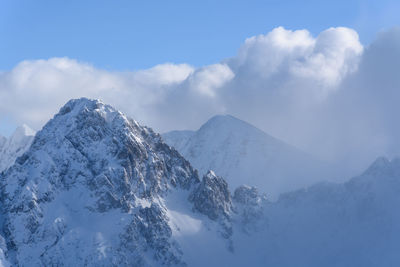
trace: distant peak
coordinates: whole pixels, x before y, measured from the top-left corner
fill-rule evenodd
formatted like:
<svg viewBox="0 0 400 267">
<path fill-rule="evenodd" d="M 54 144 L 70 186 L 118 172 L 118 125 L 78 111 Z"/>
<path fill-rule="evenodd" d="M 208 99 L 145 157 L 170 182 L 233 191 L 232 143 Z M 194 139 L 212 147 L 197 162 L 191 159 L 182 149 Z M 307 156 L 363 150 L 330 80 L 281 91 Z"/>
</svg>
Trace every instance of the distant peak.
<svg viewBox="0 0 400 267">
<path fill-rule="evenodd" d="M 18 127 L 16 131 L 20 131 L 24 133 L 26 134 L 24 135 L 30 136 L 34 136 L 36 132 L 28 126 L 26 124 L 22 124 L 22 125 Z"/>
<path fill-rule="evenodd" d="M 261 136 L 268 136 L 268 138 L 272 138 L 272 137 L 258 128 L 252 125 L 247 122 L 237 118 L 231 115 L 216 115 L 209 119 L 206 123 L 201 126 L 199 130 L 200 132 L 205 131 L 205 132 L 209 131 L 226 132 L 237 132 L 249 134 L 249 133 L 254 134 Z"/>
<path fill-rule="evenodd" d="M 256 128 L 255 127 L 246 122 L 235 117 L 231 115 L 227 114 L 225 115 L 216 115 L 209 119 L 202 127 L 217 126 L 225 126 L 229 125 L 232 126 L 245 125 Z"/>
<path fill-rule="evenodd" d="M 215 121 L 220 120 L 218 121 L 227 120 L 234 120 L 241 121 L 241 120 L 231 115 L 227 114 L 218 114 L 220 115 L 216 115 L 210 118 L 209 121 Z"/>
<path fill-rule="evenodd" d="M 372 163 L 371 167 L 383 167 L 388 165 L 389 163 L 390 165 L 390 160 L 388 158 L 384 157 L 379 157 Z"/>
<path fill-rule="evenodd" d="M 365 174 L 373 174 L 377 172 L 379 173 L 380 172 L 388 168 L 391 164 L 390 160 L 388 158 L 384 157 L 380 157 L 376 159 L 365 172 Z"/>
<path fill-rule="evenodd" d="M 34 136 L 36 134 L 34 130 L 33 130 L 28 126 L 25 124 L 20 125 L 22 126 L 17 127 L 13 134 L 12 133 L 11 139 L 19 139 L 28 136 Z"/>
</svg>

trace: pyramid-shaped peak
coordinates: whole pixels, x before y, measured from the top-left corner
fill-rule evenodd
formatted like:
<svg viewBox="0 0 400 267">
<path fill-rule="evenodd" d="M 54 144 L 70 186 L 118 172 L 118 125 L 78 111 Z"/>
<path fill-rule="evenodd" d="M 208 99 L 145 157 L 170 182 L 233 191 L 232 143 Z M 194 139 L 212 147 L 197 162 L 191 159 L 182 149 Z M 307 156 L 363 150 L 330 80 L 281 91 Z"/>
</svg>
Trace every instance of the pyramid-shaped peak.
<svg viewBox="0 0 400 267">
<path fill-rule="evenodd" d="M 379 174 L 383 172 L 387 171 L 392 167 L 394 160 L 390 161 L 387 157 L 378 157 L 368 168 L 364 173 L 364 175 L 370 175 Z"/>
<path fill-rule="evenodd" d="M 22 126 L 17 127 L 12 136 L 34 136 L 36 132 L 28 126 L 25 124 L 20 125 Z"/>
<path fill-rule="evenodd" d="M 221 115 L 216 115 L 210 118 L 206 123 L 215 123 L 228 122 L 245 123 L 245 122 L 231 115 L 227 114 L 219 114 Z"/>
<path fill-rule="evenodd" d="M 200 129 L 215 128 L 222 128 L 228 130 L 234 129 L 238 129 L 238 128 L 242 129 L 246 128 L 249 129 L 260 130 L 259 129 L 252 125 L 246 122 L 231 115 L 215 115 L 206 122 Z"/>
<path fill-rule="evenodd" d="M 244 138 L 247 136 L 252 136 L 253 138 L 269 140 L 267 141 L 270 142 L 284 143 L 265 132 L 253 125 L 247 122 L 237 118 L 231 115 L 216 115 L 211 118 L 204 124 L 199 128 L 198 134 L 203 135 L 201 134 L 212 135 L 217 139 L 224 139 L 227 137 L 234 135 L 240 138 Z"/>
<path fill-rule="evenodd" d="M 16 128 L 16 129 L 9 139 L 9 142 L 13 144 L 19 144 L 28 137 L 31 138 L 37 133 L 28 126 L 24 124 L 20 126 Z M 1 144 L 1 140 L 0 142 Z"/>
</svg>

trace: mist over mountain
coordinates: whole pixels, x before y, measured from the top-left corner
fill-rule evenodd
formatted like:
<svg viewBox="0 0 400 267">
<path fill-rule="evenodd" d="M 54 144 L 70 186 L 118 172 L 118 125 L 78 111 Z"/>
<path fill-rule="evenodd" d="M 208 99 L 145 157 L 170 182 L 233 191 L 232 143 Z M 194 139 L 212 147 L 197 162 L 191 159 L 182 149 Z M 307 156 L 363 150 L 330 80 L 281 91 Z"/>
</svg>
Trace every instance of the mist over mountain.
<svg viewBox="0 0 400 267">
<path fill-rule="evenodd" d="M 278 201 L 266 203 L 263 207 L 260 221 L 265 223 L 251 235 L 246 236 L 237 243 L 242 246 L 237 250 L 251 252 L 250 263 L 256 265 L 262 261 L 263 266 L 395 266 L 399 264 L 400 258 L 397 252 L 400 245 L 399 238 L 400 231 L 399 222 L 400 217 L 395 207 L 399 204 L 400 176 L 400 167 L 398 159 L 390 161 L 385 158 L 380 158 L 374 163 L 361 175 L 341 184 L 323 183 L 317 184 L 307 189 L 296 191 L 282 195 Z"/>
<path fill-rule="evenodd" d="M 226 179 L 233 189 L 243 184 L 255 186 L 270 197 L 276 199 L 281 193 L 308 186 L 316 182 L 334 180 L 339 174 L 334 167 L 278 139 L 273 137 L 251 125 L 230 115 L 216 115 L 209 120 L 196 131 L 174 131 L 163 134 L 163 137 L 168 144 L 176 148 L 202 175 L 211 169 Z"/>
<path fill-rule="evenodd" d="M 0 267 L 112 267 L 400 267 L 400 126 L 398 122 L 400 91 L 400 0 L 368 1 L 350 0 L 328 1 L 124 1 L 26 1 L 0 1 L 0 121 Z"/>
<path fill-rule="evenodd" d="M 306 188 L 283 194 L 275 202 L 252 184 L 237 186 L 210 169 L 201 177 L 198 171 L 172 147 L 166 144 L 161 136 L 149 128 L 140 125 L 112 107 L 99 101 L 84 98 L 69 101 L 36 135 L 29 149 L 1 174 L 0 181 L 1 221 L 0 262 L 5 266 L 253 266 L 396 266 L 400 261 L 398 254 L 400 231 L 400 217 L 396 209 L 400 202 L 400 160 L 379 158 L 363 174 L 344 183 L 319 183 Z M 231 132 L 232 136 L 228 141 L 236 141 L 246 133 L 249 147 L 254 149 L 261 141 L 278 150 L 267 150 L 271 158 L 279 157 L 280 150 L 304 154 L 241 121 L 229 116 L 219 116 L 210 120 L 198 133 L 208 128 L 214 129 L 210 133 L 218 140 L 219 131 Z M 172 134 L 179 140 L 196 136 L 196 131 Z"/>
</svg>

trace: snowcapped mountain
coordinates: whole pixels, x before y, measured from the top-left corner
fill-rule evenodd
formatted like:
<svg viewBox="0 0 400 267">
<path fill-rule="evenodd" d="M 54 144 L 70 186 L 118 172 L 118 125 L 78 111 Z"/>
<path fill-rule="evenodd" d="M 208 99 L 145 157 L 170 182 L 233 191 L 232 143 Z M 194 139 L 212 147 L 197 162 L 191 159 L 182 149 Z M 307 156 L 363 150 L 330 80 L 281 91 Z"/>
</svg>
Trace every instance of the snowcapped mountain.
<svg viewBox="0 0 400 267">
<path fill-rule="evenodd" d="M 1 232 L 0 241 L 0 266 L 231 266 L 398 266 L 400 262 L 398 251 L 400 244 L 400 215 L 396 209 L 400 202 L 400 160 L 379 159 L 363 174 L 343 184 L 321 183 L 302 190 L 282 194 L 277 201 L 271 202 L 254 187 L 242 185 L 231 191 L 229 183 L 212 171 L 207 171 L 201 179 L 195 169 L 173 148 L 164 143 L 160 135 L 130 119 L 115 109 L 98 101 L 84 98 L 70 101 L 36 135 L 30 148 L 9 168 L 0 175 Z"/>
<path fill-rule="evenodd" d="M 5 246 L 1 247 L 6 258 L 12 265 L 27 266 L 131 266 L 184 265 L 188 257 L 181 252 L 190 249 L 184 236 L 210 232 L 216 243 L 227 248 L 231 245 L 229 241 L 232 234 L 230 225 L 231 201 L 226 183 L 210 171 L 201 181 L 197 173 L 186 160 L 162 141 L 161 137 L 150 129 L 139 125 L 111 107 L 95 100 L 79 99 L 68 102 L 53 119 L 48 122 L 36 135 L 31 147 L 23 156 L 19 157 L 14 165 L 4 172 L 1 178 L 1 190 L 3 233 Z"/>
<path fill-rule="evenodd" d="M 227 180 L 232 189 L 244 184 L 255 186 L 261 191 L 267 193 L 269 197 L 275 198 L 281 193 L 307 186 L 322 180 L 327 180 L 334 177 L 333 168 L 294 147 L 287 144 L 271 136 L 251 125 L 230 115 L 223 116 L 219 115 L 212 118 L 208 121 L 197 131 L 174 131 L 163 134 L 164 141 L 174 147 L 199 170 L 200 174 L 205 174 L 210 168 Z"/>
<path fill-rule="evenodd" d="M 26 125 L 22 125 L 15 130 L 11 137 L 7 139 L 7 138 L 0 136 L 0 172 L 11 166 L 19 156 L 21 156 L 30 146 L 34 138 L 35 132 Z"/>
</svg>

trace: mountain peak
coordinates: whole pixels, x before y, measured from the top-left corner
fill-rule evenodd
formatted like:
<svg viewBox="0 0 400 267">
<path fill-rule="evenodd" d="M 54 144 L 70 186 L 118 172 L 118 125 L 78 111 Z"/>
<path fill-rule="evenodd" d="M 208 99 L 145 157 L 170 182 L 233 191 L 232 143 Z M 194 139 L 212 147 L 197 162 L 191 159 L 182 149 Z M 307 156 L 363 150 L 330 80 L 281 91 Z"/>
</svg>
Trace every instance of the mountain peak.
<svg viewBox="0 0 400 267">
<path fill-rule="evenodd" d="M 218 128 L 223 127 L 229 126 L 234 127 L 241 127 L 245 126 L 253 128 L 258 130 L 258 129 L 250 124 L 231 115 L 227 114 L 223 115 L 216 115 L 210 118 L 201 128 L 218 127 Z"/>
<path fill-rule="evenodd" d="M 18 138 L 18 139 L 25 136 L 33 136 L 35 135 L 35 131 L 30 128 L 30 127 L 25 124 L 20 125 L 22 126 L 17 127 L 13 134 L 12 135 L 10 139 Z"/>
<path fill-rule="evenodd" d="M 247 137 L 251 139 L 263 140 L 272 143 L 279 143 L 282 145 L 287 145 L 286 143 L 274 137 L 263 131 L 251 124 L 247 122 L 237 118 L 231 115 L 216 115 L 209 119 L 206 123 L 202 125 L 198 131 L 200 133 L 204 133 L 207 135 L 212 135 L 216 138 L 225 138 L 229 136 L 231 137 L 235 136 L 239 138 Z"/>
<path fill-rule="evenodd" d="M 82 98 L 69 101 L 37 134 L 29 150 L 4 172 L 2 188 L 2 209 L 8 214 L 3 217 L 7 241 L 13 244 L 12 253 L 15 265 L 54 266 L 66 265 L 71 266 L 81 265 L 74 262 L 79 258 L 98 266 L 113 265 L 117 262 L 123 266 L 150 266 L 159 265 L 152 261 L 172 265 L 182 261 L 177 245 L 172 241 L 172 231 L 168 223 L 168 208 L 165 203 L 165 198 L 175 192 L 180 196 L 192 190 L 200 181 L 197 173 L 186 160 L 162 141 L 161 137 L 149 128 L 141 126 L 112 107 L 98 100 Z M 185 199 L 181 199 L 189 207 L 193 206 Z M 100 249 L 103 254 L 99 256 Z"/>
<path fill-rule="evenodd" d="M 280 193 L 310 185 L 323 177 L 333 177 L 330 167 L 304 152 L 266 133 L 252 125 L 231 115 L 217 115 L 210 119 L 195 132 L 171 132 L 163 135 L 168 144 L 174 147 L 198 169 L 201 175 L 206 174 L 209 169 L 214 170 L 216 174 L 225 178 L 233 189 L 243 184 L 250 184 L 259 188 L 261 192 L 266 193 L 272 198 L 277 198 Z"/>
<path fill-rule="evenodd" d="M 23 124 L 16 129 L 10 138 L 7 138 L 0 136 L 0 172 L 6 169 L 12 165 L 18 157 L 22 155 L 30 146 L 35 135 L 35 132 L 30 128 L 27 125 Z"/>
<path fill-rule="evenodd" d="M 105 105 L 101 100 L 97 99 L 92 99 L 84 97 L 80 97 L 82 98 L 73 99 L 69 100 L 61 109 L 62 110 L 70 110 L 79 109 L 83 107 L 84 106 L 88 107 L 86 108 L 94 109 L 100 105 Z"/>
<path fill-rule="evenodd" d="M 116 116 L 122 117 L 127 120 L 126 116 L 111 106 L 104 103 L 98 99 L 91 99 L 82 97 L 84 98 L 74 99 L 69 101 L 61 108 L 59 112 L 56 116 L 60 116 L 64 115 L 69 114 L 69 116 L 75 116 L 82 113 L 92 112 L 96 112 L 108 122 L 112 121 Z"/>
<path fill-rule="evenodd" d="M 141 131 L 148 132 L 152 131 L 148 128 L 139 126 L 137 122 L 129 118 L 122 113 L 111 106 L 103 103 L 102 101 L 97 99 L 80 98 L 68 101 L 52 119 L 43 127 L 42 131 L 38 132 L 37 137 L 45 140 L 49 134 L 54 135 L 58 138 L 62 138 L 72 133 L 76 135 L 87 136 L 100 139 L 109 133 L 117 133 L 131 135 L 141 135 Z"/>
<path fill-rule="evenodd" d="M 384 157 L 378 157 L 368 168 L 364 173 L 365 174 L 371 174 L 369 175 L 375 174 L 378 172 L 386 171 L 390 166 L 391 165 L 391 161 L 388 158 Z"/>
<path fill-rule="evenodd" d="M 378 157 L 368 168 L 363 174 L 364 175 L 378 176 L 382 176 L 384 174 L 388 175 L 395 172 L 400 172 L 400 158 L 394 158 L 390 160 L 388 158 L 384 157 Z"/>
<path fill-rule="evenodd" d="M 235 120 L 239 121 L 241 120 L 237 118 L 232 115 L 228 114 L 218 114 L 216 115 L 215 115 L 208 120 L 209 121 L 218 120 L 222 121 L 223 120 Z"/>
</svg>

